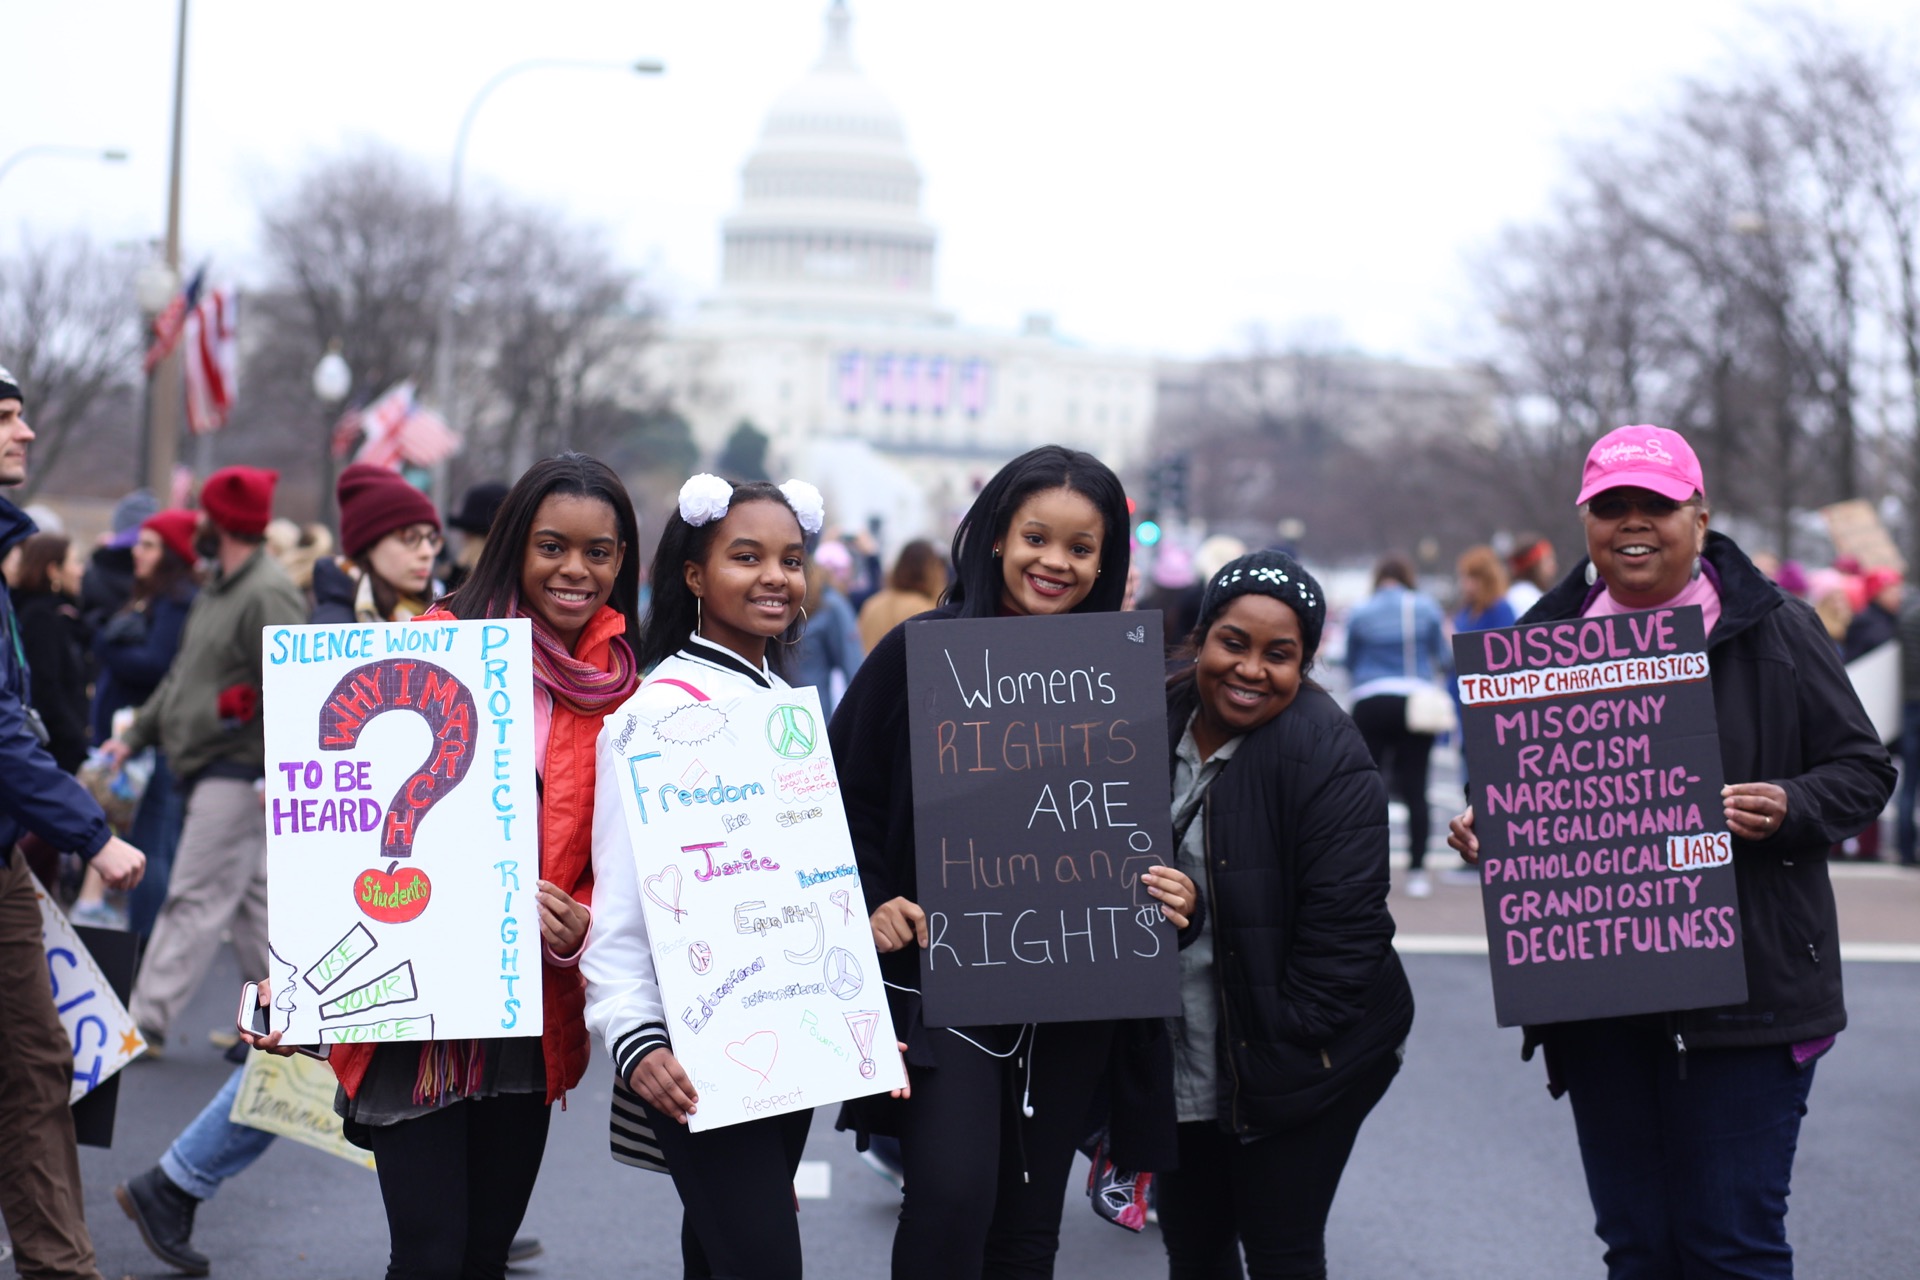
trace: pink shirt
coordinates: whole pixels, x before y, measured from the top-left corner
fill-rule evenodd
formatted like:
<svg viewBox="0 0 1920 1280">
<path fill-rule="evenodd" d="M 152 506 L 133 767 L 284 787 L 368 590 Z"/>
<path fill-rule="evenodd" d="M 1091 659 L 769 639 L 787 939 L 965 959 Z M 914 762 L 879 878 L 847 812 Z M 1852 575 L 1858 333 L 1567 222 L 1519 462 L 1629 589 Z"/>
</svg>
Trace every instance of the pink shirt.
<svg viewBox="0 0 1920 1280">
<path fill-rule="evenodd" d="M 1703 571 L 1699 576 L 1692 578 L 1684 589 L 1671 599 L 1649 607 L 1656 608 L 1670 608 L 1697 605 L 1703 609 L 1705 633 L 1710 636 L 1721 614 L 1721 603 L 1717 588 L 1710 575 Z M 1641 611 L 1641 607 L 1631 607 L 1620 603 L 1613 598 L 1609 590 L 1600 590 L 1588 604 L 1583 615 L 1588 617 L 1607 616 Z"/>
</svg>

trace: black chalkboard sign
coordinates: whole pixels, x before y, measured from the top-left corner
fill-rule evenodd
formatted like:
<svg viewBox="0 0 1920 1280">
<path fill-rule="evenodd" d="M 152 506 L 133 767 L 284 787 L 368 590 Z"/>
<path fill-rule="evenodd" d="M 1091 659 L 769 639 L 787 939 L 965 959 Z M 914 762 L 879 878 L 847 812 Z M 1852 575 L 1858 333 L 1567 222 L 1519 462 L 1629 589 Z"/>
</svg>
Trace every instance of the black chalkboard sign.
<svg viewBox="0 0 1920 1280">
<path fill-rule="evenodd" d="M 1460 634 L 1454 641 L 1498 1025 L 1536 1024 L 1723 1005 L 1745 1000 L 1746 986 L 1731 837 L 1724 826 L 1721 760 L 1701 609 L 1691 606 Z"/>
<path fill-rule="evenodd" d="M 921 955 L 923 1010 L 928 1025 L 950 1026 L 1164 1016 L 1180 1012 L 1175 932 L 1138 879 L 1151 865 L 1172 865 L 1161 619 L 1152 611 L 909 623 L 907 641 L 919 903 L 929 916 L 929 946 Z"/>
</svg>

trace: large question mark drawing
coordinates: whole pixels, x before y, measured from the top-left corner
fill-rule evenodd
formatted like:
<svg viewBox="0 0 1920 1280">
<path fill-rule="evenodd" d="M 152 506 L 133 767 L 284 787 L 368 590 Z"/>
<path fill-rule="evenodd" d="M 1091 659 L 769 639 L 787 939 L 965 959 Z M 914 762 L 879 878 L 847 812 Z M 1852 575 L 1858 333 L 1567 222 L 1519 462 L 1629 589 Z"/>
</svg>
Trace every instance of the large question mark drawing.
<svg viewBox="0 0 1920 1280">
<path fill-rule="evenodd" d="M 460 782 L 472 763 L 476 706 L 472 695 L 458 679 L 444 668 L 414 659 L 387 659 L 362 665 L 344 674 L 324 703 L 320 715 L 320 748 L 340 752 L 356 747 L 365 724 L 388 711 L 410 711 L 423 717 L 433 734 L 433 747 L 419 768 L 397 789 L 386 810 L 382 826 L 381 856 L 389 862 L 385 871 L 370 868 L 356 875 L 352 890 L 357 905 L 367 916 L 384 923 L 405 923 L 425 911 L 431 894 L 430 879 L 416 867 L 396 876 L 399 861 L 410 858 L 417 827 L 426 814 Z"/>
</svg>

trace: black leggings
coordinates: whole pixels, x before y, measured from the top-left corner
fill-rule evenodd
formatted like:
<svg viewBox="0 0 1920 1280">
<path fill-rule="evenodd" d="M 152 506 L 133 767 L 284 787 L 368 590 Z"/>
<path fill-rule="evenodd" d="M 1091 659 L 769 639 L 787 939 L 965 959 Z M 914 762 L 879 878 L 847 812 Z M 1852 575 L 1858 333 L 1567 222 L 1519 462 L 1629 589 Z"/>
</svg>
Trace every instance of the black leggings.
<svg viewBox="0 0 1920 1280">
<path fill-rule="evenodd" d="M 797 1280 L 802 1274 L 802 1256 L 793 1181 L 805 1147 L 814 1111 L 808 1109 L 695 1133 L 648 1105 L 647 1114 L 683 1205 L 682 1244 L 684 1275 L 715 1280 Z"/>
<path fill-rule="evenodd" d="M 517 1093 L 456 1102 L 420 1117 L 371 1128 L 371 1140 L 392 1242 L 386 1280 L 498 1280 L 506 1274 L 508 1248 L 521 1223 L 542 1163 L 551 1110 L 542 1093 Z"/>
<path fill-rule="evenodd" d="M 1387 781 L 1389 792 L 1408 808 L 1409 869 L 1422 869 L 1430 832 L 1430 808 L 1427 796 L 1429 758 L 1435 739 L 1432 735 L 1410 733 L 1406 727 L 1406 695 L 1384 694 L 1361 699 L 1353 706 L 1352 715 L 1376 764 Z"/>
<path fill-rule="evenodd" d="M 938 1067 L 909 1069 L 912 1092 L 900 1137 L 905 1173 L 905 1193 L 891 1259 L 895 1280 L 930 1280 L 1052 1276 L 1067 1178 L 1085 1125 L 1089 1100 L 1108 1060 L 1112 1022 L 1040 1024 L 1005 1058 L 993 1056 L 946 1029 L 928 1029 L 938 1045 Z M 999 1054 L 1013 1041 L 1013 1028 L 960 1029 Z"/>
<path fill-rule="evenodd" d="M 1169 1260 L 1169 1280 L 1209 1280 L 1239 1275 L 1239 1247 L 1244 1247 L 1248 1276 L 1255 1280 L 1283 1277 L 1325 1278 L 1325 1226 L 1337 1187 L 1363 1121 L 1385 1092 L 1400 1064 L 1391 1054 L 1380 1065 L 1358 1079 L 1325 1110 L 1305 1124 L 1245 1144 L 1213 1122 L 1190 1122 L 1179 1125 L 1179 1167 L 1158 1177 L 1157 1208 Z"/>
</svg>

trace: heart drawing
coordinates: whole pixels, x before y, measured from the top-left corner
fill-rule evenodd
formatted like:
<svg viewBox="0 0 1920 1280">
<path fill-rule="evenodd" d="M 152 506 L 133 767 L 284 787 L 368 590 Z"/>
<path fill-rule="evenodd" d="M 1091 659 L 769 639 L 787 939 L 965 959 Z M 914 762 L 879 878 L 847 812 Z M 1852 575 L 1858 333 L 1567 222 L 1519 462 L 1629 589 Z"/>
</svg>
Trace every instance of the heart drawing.
<svg viewBox="0 0 1920 1280">
<path fill-rule="evenodd" d="M 740 1041 L 728 1043 L 725 1048 L 725 1055 L 738 1065 L 759 1076 L 763 1085 L 768 1082 L 778 1054 L 778 1037 L 773 1031 L 765 1030 L 751 1034 Z"/>
<path fill-rule="evenodd" d="M 1137 644 L 1143 644 L 1145 640 L 1146 630 L 1143 624 L 1136 626 L 1125 633 L 1126 639 Z"/>
<path fill-rule="evenodd" d="M 678 904 L 682 886 L 682 875 L 677 865 L 669 865 L 660 872 L 645 879 L 643 885 L 644 894 L 662 908 L 672 913 L 676 924 L 686 913 Z"/>
</svg>

